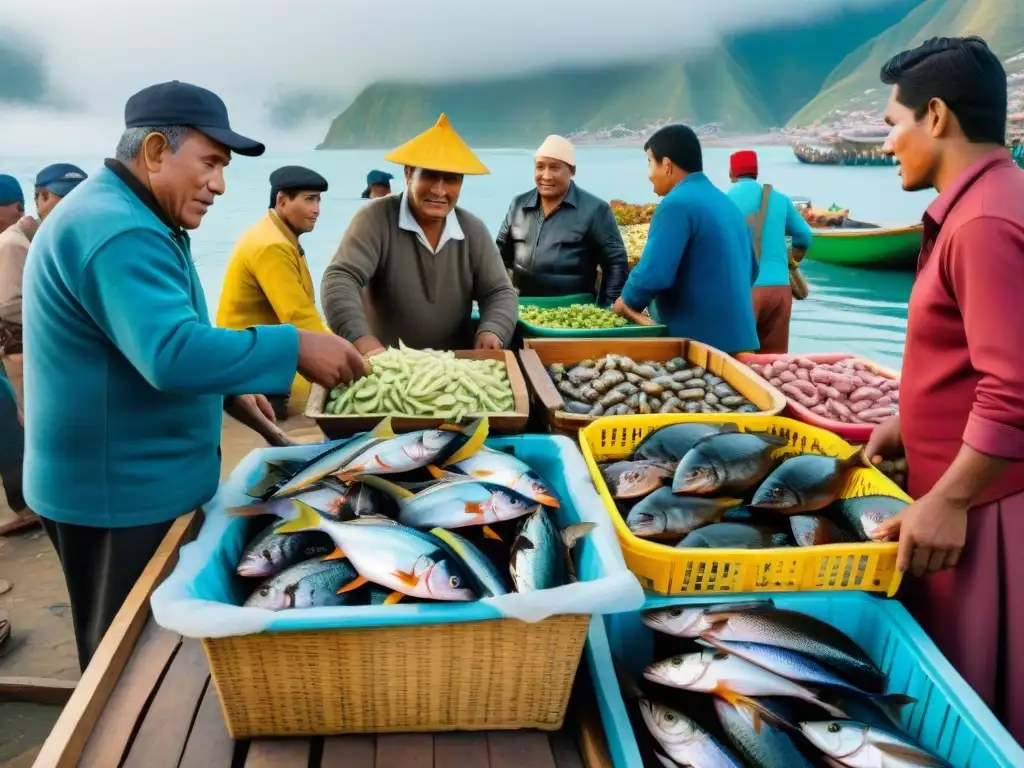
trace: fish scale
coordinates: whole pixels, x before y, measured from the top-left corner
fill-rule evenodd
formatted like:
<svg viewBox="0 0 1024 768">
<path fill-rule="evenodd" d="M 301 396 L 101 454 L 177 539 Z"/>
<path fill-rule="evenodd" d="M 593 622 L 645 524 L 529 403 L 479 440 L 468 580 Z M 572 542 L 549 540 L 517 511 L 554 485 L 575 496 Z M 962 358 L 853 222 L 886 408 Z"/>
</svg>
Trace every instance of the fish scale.
<svg viewBox="0 0 1024 768">
<path fill-rule="evenodd" d="M 755 723 L 755 709 L 746 705 L 735 705 L 716 697 L 714 704 L 717 715 L 728 738 L 739 753 L 755 768 L 813 768 L 813 764 L 800 751 L 786 732 L 764 718 Z M 768 697 L 759 700 L 759 705 L 775 712 L 780 706 Z M 781 715 L 784 721 L 788 721 L 791 712 L 783 711 Z"/>
</svg>

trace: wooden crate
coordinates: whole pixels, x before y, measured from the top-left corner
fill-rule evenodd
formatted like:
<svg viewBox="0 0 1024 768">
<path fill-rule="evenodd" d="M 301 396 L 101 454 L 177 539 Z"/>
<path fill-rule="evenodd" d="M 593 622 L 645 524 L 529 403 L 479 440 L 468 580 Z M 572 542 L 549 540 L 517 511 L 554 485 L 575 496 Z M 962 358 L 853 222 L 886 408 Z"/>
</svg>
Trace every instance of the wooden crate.
<svg viewBox="0 0 1024 768">
<path fill-rule="evenodd" d="M 505 362 L 513 395 L 514 411 L 480 414 L 467 414 L 467 419 L 482 415 L 487 415 L 490 431 L 497 433 L 517 433 L 523 431 L 529 416 L 529 397 L 525 379 L 513 352 L 505 350 L 467 350 L 454 352 L 456 357 L 464 359 L 486 359 L 501 360 Z M 388 414 L 338 415 L 325 413 L 328 392 L 321 386 L 313 384 L 305 412 L 306 416 L 314 420 L 329 439 L 347 437 L 357 433 L 369 431 Z M 392 428 L 399 432 L 433 428 L 441 424 L 444 419 L 436 418 L 407 416 L 399 414 L 392 414 Z"/>
<path fill-rule="evenodd" d="M 543 410 L 548 424 L 555 431 L 573 435 L 594 421 L 593 417 L 563 412 L 564 400 L 545 369 L 556 362 L 571 365 L 588 358 L 595 359 L 608 354 L 626 355 L 635 361 L 652 360 L 664 362 L 680 356 L 718 376 L 758 407 L 762 415 L 776 415 L 786 407 L 786 399 L 782 394 L 743 364 L 721 351 L 696 341 L 678 338 L 647 338 L 643 339 L 526 339 L 520 357 L 531 391 Z"/>
</svg>

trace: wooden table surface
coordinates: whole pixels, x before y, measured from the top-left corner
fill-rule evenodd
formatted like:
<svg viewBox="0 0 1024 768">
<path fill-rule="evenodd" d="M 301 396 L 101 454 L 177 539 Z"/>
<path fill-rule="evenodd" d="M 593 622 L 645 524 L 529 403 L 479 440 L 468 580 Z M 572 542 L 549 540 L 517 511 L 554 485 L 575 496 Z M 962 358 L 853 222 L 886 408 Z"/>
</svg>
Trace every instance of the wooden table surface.
<svg viewBox="0 0 1024 768">
<path fill-rule="evenodd" d="M 226 729 L 217 692 L 200 642 L 159 627 L 153 620 L 148 607 L 149 594 L 176 564 L 178 548 L 194 534 L 197 522 L 183 518 L 174 526 L 119 613 L 38 756 L 34 768 L 69 768 L 76 765 L 100 768 L 232 768 L 449 768 L 612 768 L 587 681 L 581 680 L 564 729 L 558 732 L 518 731 L 463 732 L 439 734 L 391 734 L 233 741 Z"/>
</svg>

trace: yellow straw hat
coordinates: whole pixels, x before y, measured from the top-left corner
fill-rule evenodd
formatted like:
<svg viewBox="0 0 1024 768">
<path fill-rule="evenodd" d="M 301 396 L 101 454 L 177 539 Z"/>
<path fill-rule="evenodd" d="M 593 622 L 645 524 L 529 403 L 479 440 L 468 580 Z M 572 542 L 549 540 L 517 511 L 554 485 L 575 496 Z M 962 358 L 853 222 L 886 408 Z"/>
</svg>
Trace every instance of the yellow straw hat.
<svg viewBox="0 0 1024 768">
<path fill-rule="evenodd" d="M 442 113 L 435 125 L 394 150 L 385 156 L 385 160 L 396 164 L 430 170 L 468 175 L 481 175 L 490 174 L 488 170 L 449 123 L 446 115 Z"/>
</svg>

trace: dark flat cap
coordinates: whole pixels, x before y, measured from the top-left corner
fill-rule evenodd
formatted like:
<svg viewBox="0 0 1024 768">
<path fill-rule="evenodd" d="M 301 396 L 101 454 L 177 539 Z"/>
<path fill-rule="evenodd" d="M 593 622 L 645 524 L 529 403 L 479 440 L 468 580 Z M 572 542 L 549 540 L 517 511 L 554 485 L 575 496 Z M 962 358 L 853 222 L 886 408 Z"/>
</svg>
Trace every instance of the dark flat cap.
<svg viewBox="0 0 1024 768">
<path fill-rule="evenodd" d="M 185 126 L 195 129 L 240 155 L 251 156 L 261 156 L 266 149 L 263 144 L 239 134 L 231 129 L 226 106 L 219 96 L 201 87 L 175 80 L 150 86 L 131 96 L 125 105 L 125 124 L 127 128 L 159 126 Z"/>
<path fill-rule="evenodd" d="M 328 182 L 322 175 L 308 168 L 293 165 L 279 168 L 271 173 L 269 179 L 271 187 L 270 202 L 270 207 L 274 207 L 276 203 L 276 196 L 279 191 L 288 190 L 298 190 L 318 192 L 324 192 L 328 190 Z"/>
</svg>

